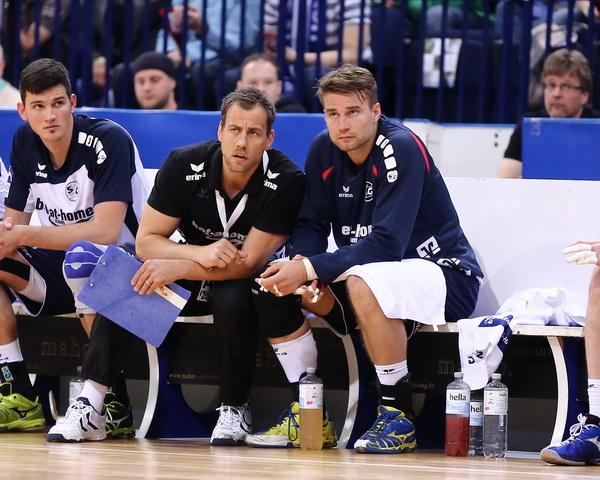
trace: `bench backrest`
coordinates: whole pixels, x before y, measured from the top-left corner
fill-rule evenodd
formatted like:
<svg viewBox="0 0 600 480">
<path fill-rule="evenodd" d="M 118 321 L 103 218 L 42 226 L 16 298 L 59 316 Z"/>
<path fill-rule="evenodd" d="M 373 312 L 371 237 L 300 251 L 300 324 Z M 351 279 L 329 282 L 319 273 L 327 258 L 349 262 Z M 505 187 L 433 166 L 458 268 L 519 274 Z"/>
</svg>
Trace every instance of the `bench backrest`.
<svg viewBox="0 0 600 480">
<path fill-rule="evenodd" d="M 598 220 L 597 207 L 600 203 L 600 185 L 594 182 L 456 178 L 447 178 L 446 181 L 460 218 L 463 229 L 476 252 L 481 265 L 486 275 L 474 316 L 490 314 L 496 311 L 501 303 L 518 290 L 533 288 L 564 287 L 583 309 L 587 300 L 587 289 L 593 268 L 589 266 L 574 266 L 566 263 L 561 252 L 564 247 L 578 240 L 600 240 L 600 224 Z"/>
</svg>

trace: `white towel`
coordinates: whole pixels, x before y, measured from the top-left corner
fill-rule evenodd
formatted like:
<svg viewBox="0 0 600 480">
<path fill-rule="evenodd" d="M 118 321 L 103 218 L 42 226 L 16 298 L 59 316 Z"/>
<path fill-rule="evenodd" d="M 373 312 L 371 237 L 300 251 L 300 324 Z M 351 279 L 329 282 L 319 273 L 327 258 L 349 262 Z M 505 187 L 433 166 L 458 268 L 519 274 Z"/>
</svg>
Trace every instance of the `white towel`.
<svg viewBox="0 0 600 480">
<path fill-rule="evenodd" d="M 510 336 L 513 332 L 510 328 L 511 315 L 504 317 L 496 317 L 492 316 L 458 320 L 457 324 L 459 333 L 459 352 L 464 381 L 474 390 L 483 388 L 487 383 L 492 373 L 496 371 L 501 361 Z"/>
<path fill-rule="evenodd" d="M 464 374 L 464 379 L 472 389 L 483 388 L 499 366 L 513 328 L 519 325 L 534 325 L 583 326 L 585 322 L 585 313 L 583 307 L 577 305 L 570 297 L 564 288 L 550 288 L 546 289 L 530 289 L 517 292 L 507 299 L 501 306 L 494 316 L 460 320 L 457 322 L 459 334 L 459 350 L 462 370 Z"/>
<path fill-rule="evenodd" d="M 499 317 L 510 314 L 514 317 L 510 325 L 547 325 L 570 326 L 583 326 L 585 322 L 585 307 L 575 303 L 564 288 L 548 288 L 546 289 L 530 289 L 517 292 L 510 297 L 504 302 L 496 313 Z"/>
</svg>

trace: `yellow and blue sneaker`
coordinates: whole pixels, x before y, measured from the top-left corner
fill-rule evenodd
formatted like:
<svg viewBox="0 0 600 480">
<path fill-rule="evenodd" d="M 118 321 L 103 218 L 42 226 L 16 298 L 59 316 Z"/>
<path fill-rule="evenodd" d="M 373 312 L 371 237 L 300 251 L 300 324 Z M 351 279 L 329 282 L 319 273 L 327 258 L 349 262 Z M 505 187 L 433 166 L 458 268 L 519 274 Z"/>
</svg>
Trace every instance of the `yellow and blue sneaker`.
<svg viewBox="0 0 600 480">
<path fill-rule="evenodd" d="M 280 416 L 275 425 L 266 431 L 251 435 L 246 436 L 246 445 L 259 448 L 298 448 L 300 444 L 299 434 L 300 426 L 299 412 L 300 410 L 298 402 L 293 402 L 287 410 Z M 337 444 L 337 437 L 335 432 L 333 422 L 328 418 L 323 419 L 323 448 L 334 448 Z"/>
<path fill-rule="evenodd" d="M 355 451 L 359 453 L 396 453 L 411 452 L 416 449 L 416 437 L 414 425 L 405 415 L 401 410 L 388 406 L 380 405 L 378 408 L 378 415 L 372 427 L 355 442 L 354 447 Z"/>
<path fill-rule="evenodd" d="M 589 465 L 600 463 L 600 427 L 597 423 L 593 423 L 589 420 L 600 420 L 596 417 L 590 418 L 581 414 L 577 417 L 578 422 L 570 427 L 570 437 L 557 445 L 545 447 L 541 452 L 541 456 L 542 460 L 550 464 L 563 465 L 572 465 L 576 466 Z"/>
<path fill-rule="evenodd" d="M 42 406 L 37 396 L 33 401 L 18 393 L 12 391 L 12 384 L 7 382 L 0 385 L 0 390 L 2 393 L 0 396 L 0 432 L 17 431 L 25 431 L 44 428 L 45 420 L 42 409 Z"/>
</svg>

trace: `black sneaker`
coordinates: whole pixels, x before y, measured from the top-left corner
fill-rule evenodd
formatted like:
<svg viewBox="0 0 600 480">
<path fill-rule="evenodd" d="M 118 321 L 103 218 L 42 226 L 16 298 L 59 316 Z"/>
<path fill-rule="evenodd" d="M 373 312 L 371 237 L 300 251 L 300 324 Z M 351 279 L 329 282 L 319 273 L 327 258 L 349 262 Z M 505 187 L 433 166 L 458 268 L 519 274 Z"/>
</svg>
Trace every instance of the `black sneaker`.
<svg viewBox="0 0 600 480">
<path fill-rule="evenodd" d="M 133 417 L 130 403 L 129 402 L 125 405 L 116 399 L 115 394 L 110 390 L 106 393 L 104 406 L 106 414 L 106 424 L 107 438 L 134 437 L 135 435 L 135 429 L 133 425 Z"/>
</svg>

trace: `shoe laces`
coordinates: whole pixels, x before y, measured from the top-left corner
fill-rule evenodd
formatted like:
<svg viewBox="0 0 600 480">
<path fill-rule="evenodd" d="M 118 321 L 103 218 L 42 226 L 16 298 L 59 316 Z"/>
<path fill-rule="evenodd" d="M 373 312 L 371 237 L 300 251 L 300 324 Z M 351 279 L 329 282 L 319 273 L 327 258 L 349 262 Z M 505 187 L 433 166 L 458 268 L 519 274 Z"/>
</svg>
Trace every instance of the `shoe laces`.
<svg viewBox="0 0 600 480">
<path fill-rule="evenodd" d="M 80 400 L 76 400 L 74 403 L 70 405 L 65 414 L 65 420 L 78 420 L 81 415 L 82 415 L 87 408 L 93 408 L 89 405 Z"/>
<path fill-rule="evenodd" d="M 220 412 L 219 417 L 217 424 L 222 428 L 230 430 L 242 423 L 245 422 L 242 411 L 243 407 L 237 407 L 225 405 L 221 405 L 220 407 L 216 409 Z"/>
<path fill-rule="evenodd" d="M 287 423 L 287 427 L 288 439 L 295 440 L 298 434 L 299 424 L 295 415 L 290 407 L 283 412 L 277 420 L 276 425 L 281 426 L 285 423 Z"/>
<path fill-rule="evenodd" d="M 578 438 L 582 433 L 590 428 L 597 426 L 593 424 L 586 424 L 586 416 L 580 413 L 577 418 L 577 422 L 570 427 L 569 431 L 570 437 L 560 443 L 565 444 Z"/>
</svg>

